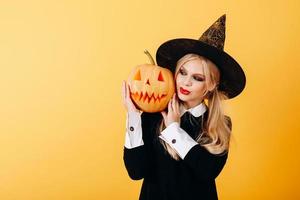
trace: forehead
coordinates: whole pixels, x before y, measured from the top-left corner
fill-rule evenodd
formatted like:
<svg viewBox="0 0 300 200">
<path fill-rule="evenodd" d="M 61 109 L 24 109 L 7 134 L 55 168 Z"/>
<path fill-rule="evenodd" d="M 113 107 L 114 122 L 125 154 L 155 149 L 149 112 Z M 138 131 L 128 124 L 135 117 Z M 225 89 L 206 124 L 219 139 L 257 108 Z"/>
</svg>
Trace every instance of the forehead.
<svg viewBox="0 0 300 200">
<path fill-rule="evenodd" d="M 195 73 L 204 74 L 204 67 L 202 61 L 198 59 L 193 59 L 195 60 L 191 60 L 187 62 L 182 65 L 184 69 L 185 69 L 189 72 L 191 73 Z"/>
</svg>

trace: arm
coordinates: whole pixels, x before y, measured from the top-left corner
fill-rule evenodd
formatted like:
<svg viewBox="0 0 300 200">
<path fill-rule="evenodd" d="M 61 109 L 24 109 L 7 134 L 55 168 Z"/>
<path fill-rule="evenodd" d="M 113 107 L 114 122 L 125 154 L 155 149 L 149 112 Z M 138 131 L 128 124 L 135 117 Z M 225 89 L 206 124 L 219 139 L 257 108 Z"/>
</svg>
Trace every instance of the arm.
<svg viewBox="0 0 300 200">
<path fill-rule="evenodd" d="M 141 113 L 139 112 L 129 112 L 128 114 L 127 112 L 126 126 L 125 141 L 125 145 L 124 145 L 127 149 L 131 149 L 136 147 L 144 145 L 144 143 L 142 137 L 141 115 Z"/>
<path fill-rule="evenodd" d="M 195 172 L 196 176 L 200 179 L 206 179 L 211 180 L 216 178 L 219 174 L 223 168 L 225 164 L 227 159 L 228 153 L 227 151 L 221 154 L 217 155 L 212 154 L 209 152 L 190 137 L 184 130 L 180 128 L 178 122 L 173 122 L 162 132 L 160 138 L 166 141 L 178 154 L 189 167 Z M 231 131 L 231 120 L 227 115 L 228 125 Z"/>
<path fill-rule="evenodd" d="M 144 113 L 140 115 L 135 115 L 129 114 L 128 117 L 127 131 L 126 134 L 124 150 L 123 158 L 126 169 L 131 179 L 135 180 L 139 180 L 148 176 L 149 176 L 151 169 L 151 146 L 148 142 L 148 138 L 144 137 L 150 135 L 150 131 L 148 134 L 148 129 L 144 127 L 149 127 L 149 120 L 145 120 Z M 143 129 L 141 128 L 143 123 Z M 145 144 L 144 142 L 145 139 Z"/>
<path fill-rule="evenodd" d="M 220 155 L 216 155 L 212 154 L 209 152 L 203 147 L 199 145 L 197 145 L 190 149 L 190 150 L 183 160 L 187 165 L 191 167 L 191 168 L 199 179 L 212 180 L 216 178 L 219 174 L 223 168 L 226 162 L 228 154 L 228 152 L 224 152 L 224 153 Z"/>
<path fill-rule="evenodd" d="M 138 180 L 144 178 L 149 170 L 148 169 L 149 164 L 147 145 L 144 144 L 142 129 L 142 124 L 144 124 L 141 119 L 142 117 L 139 110 L 135 106 L 132 101 L 130 95 L 130 89 L 126 81 L 123 81 L 122 86 L 122 100 L 125 108 L 128 114 L 127 115 L 126 124 L 125 143 L 123 155 L 124 164 L 129 175 L 133 180 Z"/>
</svg>

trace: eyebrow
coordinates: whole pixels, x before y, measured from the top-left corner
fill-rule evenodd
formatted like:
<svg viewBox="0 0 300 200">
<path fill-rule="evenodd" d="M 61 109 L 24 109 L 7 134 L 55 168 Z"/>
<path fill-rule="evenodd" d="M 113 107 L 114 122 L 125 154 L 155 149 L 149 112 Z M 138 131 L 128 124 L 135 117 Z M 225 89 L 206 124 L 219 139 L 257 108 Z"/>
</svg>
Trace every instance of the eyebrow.
<svg viewBox="0 0 300 200">
<path fill-rule="evenodd" d="M 198 73 L 193 74 L 195 75 L 199 75 L 205 78 L 205 75 Z M 186 72 L 187 70 L 182 66 L 181 65 L 180 69 L 183 68 Z"/>
</svg>

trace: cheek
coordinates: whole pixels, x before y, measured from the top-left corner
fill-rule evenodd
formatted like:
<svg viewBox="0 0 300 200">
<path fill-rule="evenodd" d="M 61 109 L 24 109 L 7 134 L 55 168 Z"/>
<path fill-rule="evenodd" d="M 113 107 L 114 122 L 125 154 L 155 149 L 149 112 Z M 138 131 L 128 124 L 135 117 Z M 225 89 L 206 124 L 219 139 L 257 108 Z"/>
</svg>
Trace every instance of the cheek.
<svg viewBox="0 0 300 200">
<path fill-rule="evenodd" d="M 182 78 L 179 74 L 176 78 L 176 84 L 177 86 L 181 84 L 182 82 Z"/>
<path fill-rule="evenodd" d="M 194 86 L 193 90 L 198 94 L 203 94 L 206 89 L 206 86 L 204 82 L 200 82 L 202 83 L 194 84 Z"/>
</svg>

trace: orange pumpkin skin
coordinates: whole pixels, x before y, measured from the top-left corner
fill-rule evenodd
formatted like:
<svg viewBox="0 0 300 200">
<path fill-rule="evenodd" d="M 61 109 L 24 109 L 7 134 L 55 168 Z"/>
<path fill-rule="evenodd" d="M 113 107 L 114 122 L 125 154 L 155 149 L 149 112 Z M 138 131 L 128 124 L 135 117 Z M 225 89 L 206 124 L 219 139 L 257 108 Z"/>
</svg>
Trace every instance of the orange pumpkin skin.
<svg viewBox="0 0 300 200">
<path fill-rule="evenodd" d="M 172 97 L 175 91 L 175 87 L 173 75 L 171 71 L 165 68 L 156 65 L 150 64 L 142 64 L 144 65 L 139 65 L 132 70 L 129 76 L 128 80 L 129 88 L 130 86 L 131 97 L 136 106 L 141 110 L 145 112 L 153 113 L 163 111 L 167 106 L 169 101 Z"/>
</svg>

